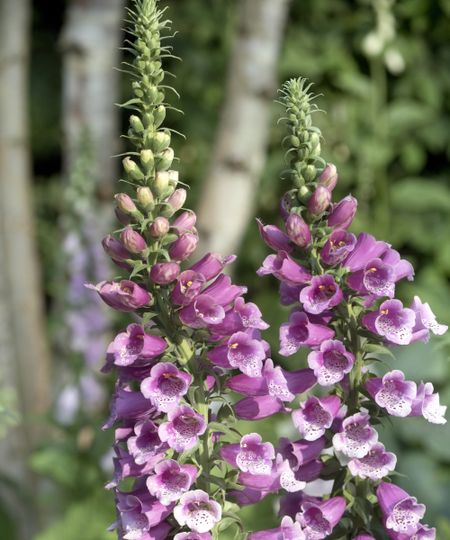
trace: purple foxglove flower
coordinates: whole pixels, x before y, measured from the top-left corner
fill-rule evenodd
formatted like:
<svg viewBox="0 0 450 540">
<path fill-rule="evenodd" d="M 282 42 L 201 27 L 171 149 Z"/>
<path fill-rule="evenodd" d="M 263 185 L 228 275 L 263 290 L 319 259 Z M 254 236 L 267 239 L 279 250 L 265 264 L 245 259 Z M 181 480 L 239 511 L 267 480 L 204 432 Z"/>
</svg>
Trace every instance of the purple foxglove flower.
<svg viewBox="0 0 450 540">
<path fill-rule="evenodd" d="M 182 306 L 189 305 L 200 293 L 205 283 L 205 279 L 203 275 L 197 272 L 190 270 L 188 270 L 181 273 L 178 277 L 177 283 L 174 288 L 171 295 L 171 299 L 174 304 Z"/>
<path fill-rule="evenodd" d="M 196 467 L 190 464 L 180 465 L 175 461 L 171 459 L 167 459 L 158 463 L 154 469 L 154 475 L 147 477 L 146 484 L 151 495 L 155 496 L 163 505 L 168 505 L 179 500 L 182 495 L 188 491 L 195 480 L 198 471 Z"/>
<path fill-rule="evenodd" d="M 208 494 L 201 490 L 195 490 L 184 494 L 181 498 L 179 503 L 173 510 L 174 516 L 177 522 L 182 526 L 187 525 L 193 531 L 199 533 L 205 533 L 209 531 L 221 520 L 222 514 L 221 506 L 215 501 L 210 499 Z"/>
<path fill-rule="evenodd" d="M 338 179 L 337 169 L 335 165 L 331 163 L 327 163 L 325 167 L 320 175 L 318 179 L 318 184 L 327 188 L 331 192 L 335 187 L 337 183 Z"/>
<path fill-rule="evenodd" d="M 342 380 L 346 374 L 350 372 L 353 366 L 355 359 L 352 353 L 347 351 L 343 343 L 337 340 L 328 340 L 321 343 L 319 351 L 312 351 L 308 356 L 308 365 L 313 370 L 319 384 L 323 386 L 330 386 Z"/>
<path fill-rule="evenodd" d="M 294 522 L 289 516 L 284 516 L 281 522 L 281 526 L 273 529 L 256 532 L 252 533 L 248 536 L 248 540 L 305 540 L 306 538 L 301 528 L 301 526 L 298 522 Z"/>
<path fill-rule="evenodd" d="M 321 259 L 324 263 L 330 266 L 335 266 L 341 264 L 354 249 L 356 244 L 356 236 L 344 230 L 337 229 L 332 233 L 322 249 L 320 253 Z"/>
<path fill-rule="evenodd" d="M 241 471 L 256 475 L 265 475 L 270 473 L 275 455 L 274 446 L 270 443 L 263 443 L 260 435 L 256 433 L 251 433 L 242 437 L 239 450 L 236 456 L 236 465 Z"/>
<path fill-rule="evenodd" d="M 230 277 L 223 274 L 220 274 L 203 292 L 203 294 L 211 296 L 216 303 L 223 306 L 231 305 L 239 296 L 247 292 L 247 288 L 245 287 L 232 284 Z"/>
<path fill-rule="evenodd" d="M 158 428 L 151 420 L 142 420 L 144 421 L 137 422 L 134 427 L 134 435 L 127 439 L 127 449 L 137 465 L 144 465 L 153 458 L 159 462 L 167 448 L 167 444 L 162 442 L 158 435 Z"/>
<path fill-rule="evenodd" d="M 130 252 L 124 247 L 122 243 L 112 236 L 108 234 L 102 241 L 102 245 L 105 252 L 110 256 L 113 261 L 117 261 L 121 262 L 131 258 Z"/>
<path fill-rule="evenodd" d="M 328 274 L 325 274 L 320 276 L 316 276 L 311 279 L 311 284 L 300 291 L 300 301 L 303 305 L 303 309 L 309 313 L 314 314 L 319 314 L 336 306 L 343 300 L 343 293 L 332 276 Z"/>
<path fill-rule="evenodd" d="M 169 231 L 170 227 L 170 223 L 168 219 L 162 216 L 157 216 L 149 228 L 149 234 L 154 238 L 160 238 L 166 235 Z"/>
<path fill-rule="evenodd" d="M 300 404 L 300 409 L 296 410 L 292 413 L 292 418 L 295 425 L 305 440 L 312 441 L 319 439 L 325 433 L 326 429 L 330 428 L 338 412 L 341 405 L 340 399 L 336 396 L 328 396 L 320 398 L 312 396 Z"/>
<path fill-rule="evenodd" d="M 225 310 L 221 305 L 217 304 L 214 298 L 206 294 L 200 294 L 195 299 L 192 304 L 183 308 L 179 313 L 180 320 L 187 326 L 194 328 L 201 328 L 210 325 L 215 325 L 221 323 L 225 316 Z"/>
<path fill-rule="evenodd" d="M 286 491 L 292 493 L 296 492 L 301 491 L 306 487 L 306 482 L 297 478 L 298 468 L 296 472 L 292 468 L 288 460 L 282 460 L 281 456 L 278 456 L 277 461 L 277 467 L 276 471 L 278 476 L 278 482 L 280 487 Z"/>
<path fill-rule="evenodd" d="M 199 240 L 198 235 L 191 232 L 188 232 L 183 234 L 169 246 L 169 254 L 171 258 L 178 262 L 183 261 L 190 257 L 196 249 Z"/>
<path fill-rule="evenodd" d="M 336 525 L 342 517 L 346 508 L 346 503 L 344 497 L 334 497 L 324 502 L 313 502 L 305 501 L 302 505 L 302 509 L 301 513 L 297 514 L 296 520 L 302 525 L 305 536 L 308 540 L 320 540 L 329 536 Z"/>
<path fill-rule="evenodd" d="M 388 532 L 394 532 L 409 535 L 414 535 L 417 531 L 419 527 L 419 522 L 423 517 L 425 513 L 425 505 L 417 503 L 416 498 L 410 497 L 408 493 L 394 484 L 381 482 L 376 492 L 379 504 L 385 519 L 385 526 Z"/>
<path fill-rule="evenodd" d="M 185 532 L 179 533 L 174 536 L 174 540 L 212 540 L 211 534 L 207 533 L 198 533 L 194 532 L 190 531 L 192 532 Z"/>
<path fill-rule="evenodd" d="M 260 234 L 265 243 L 275 251 L 282 250 L 288 252 L 288 253 L 292 251 L 293 247 L 291 243 L 290 238 L 275 225 L 263 225 L 262 221 L 257 218 L 257 222 Z"/>
<path fill-rule="evenodd" d="M 370 331 L 384 337 L 389 342 L 400 345 L 406 345 L 410 343 L 412 338 L 412 330 L 415 324 L 415 316 L 414 311 L 408 308 L 404 308 L 402 302 L 396 299 L 384 301 L 377 310 L 364 316 L 362 320 L 364 326 Z"/>
<path fill-rule="evenodd" d="M 448 407 L 440 405 L 439 397 L 439 393 L 434 393 L 434 389 L 432 383 L 421 383 L 418 388 L 416 397 L 412 405 L 412 410 L 409 416 L 423 416 L 428 422 L 436 424 L 446 424 L 445 414 Z"/>
<path fill-rule="evenodd" d="M 311 277 L 310 273 L 304 268 L 297 263 L 284 251 L 279 251 L 278 254 L 269 255 L 263 262 L 262 266 L 258 269 L 257 274 L 261 276 L 272 274 L 274 277 L 291 285 L 303 285 L 310 281 Z"/>
<path fill-rule="evenodd" d="M 214 363 L 221 365 L 228 365 L 233 368 L 237 368 L 250 377 L 260 377 L 263 365 L 263 361 L 266 357 L 266 352 L 262 342 L 257 339 L 253 339 L 252 336 L 244 332 L 237 332 L 230 337 L 226 346 L 220 346 L 209 351 L 208 358 Z"/>
<path fill-rule="evenodd" d="M 181 270 L 179 264 L 171 261 L 172 262 L 160 262 L 155 264 L 151 267 L 150 274 L 150 280 L 155 283 L 161 285 L 166 285 L 173 282 L 177 279 L 179 275 Z"/>
<path fill-rule="evenodd" d="M 430 331 L 436 335 L 443 335 L 448 330 L 448 326 L 440 324 L 436 321 L 436 317 L 432 311 L 428 303 L 423 303 L 418 296 L 415 296 L 410 307 L 415 313 L 415 324 L 413 330 L 413 341 L 420 340 L 426 342 L 429 340 Z"/>
<path fill-rule="evenodd" d="M 125 388 L 117 387 L 111 401 L 110 410 L 110 417 L 102 428 L 103 429 L 111 428 L 115 421 L 129 421 L 127 420 L 135 421 L 157 417 L 156 409 L 153 405 L 150 400 L 146 399 L 140 392 L 134 392 Z"/>
<path fill-rule="evenodd" d="M 364 457 L 378 440 L 378 434 L 374 428 L 369 425 L 370 416 L 366 413 L 359 412 L 346 418 L 343 422 L 341 431 L 333 436 L 333 446 L 336 451 L 341 452 L 349 458 L 360 458 Z"/>
<path fill-rule="evenodd" d="M 322 437 L 313 441 L 300 440 L 295 442 L 293 442 L 285 438 L 281 438 L 277 450 L 277 454 L 281 455 L 283 459 L 288 461 L 292 469 L 296 470 L 301 466 L 316 459 L 325 447 L 325 437 Z"/>
<path fill-rule="evenodd" d="M 311 233 L 309 225 L 304 221 L 302 217 L 297 214 L 291 213 L 288 217 L 285 223 L 286 232 L 291 241 L 299 247 L 303 248 L 308 246 L 311 242 Z"/>
<path fill-rule="evenodd" d="M 191 210 L 186 210 L 179 215 L 172 223 L 172 229 L 179 235 L 183 234 L 183 233 L 192 231 L 194 229 L 197 219 L 196 214 Z"/>
<path fill-rule="evenodd" d="M 260 310 L 257 305 L 251 302 L 246 303 L 242 297 L 238 297 L 235 302 L 234 310 L 239 316 L 242 322 L 242 325 L 246 328 L 255 328 L 261 330 L 265 330 L 270 327 L 266 322 L 262 320 L 262 314 Z"/>
<path fill-rule="evenodd" d="M 327 224 L 331 227 L 337 229 L 347 229 L 352 222 L 357 210 L 358 201 L 352 196 L 348 195 L 343 199 L 339 202 L 333 205 L 328 217 Z"/>
<path fill-rule="evenodd" d="M 249 397 L 239 401 L 233 406 L 236 414 L 240 419 L 249 420 L 256 420 L 265 418 L 281 412 L 290 412 L 285 407 L 280 399 L 274 397 L 269 395 L 265 395 L 261 396 Z"/>
<path fill-rule="evenodd" d="M 308 202 L 308 209 L 310 213 L 314 216 L 318 216 L 322 214 L 330 205 L 332 196 L 331 191 L 322 185 L 319 185 L 315 190 L 310 198 Z"/>
<path fill-rule="evenodd" d="M 120 236 L 121 241 L 124 247 L 131 253 L 135 254 L 139 254 L 143 252 L 147 247 L 145 239 L 136 231 L 134 231 L 131 227 L 127 226 L 122 232 Z"/>
<path fill-rule="evenodd" d="M 164 352 L 167 347 L 167 343 L 163 338 L 146 334 L 141 326 L 137 324 L 130 324 L 127 328 L 126 332 L 119 333 L 114 340 L 108 347 L 107 351 L 107 355 L 113 357 L 113 363 L 118 366 L 129 366 L 135 363 L 139 359 L 144 359 L 146 360 L 155 358 Z"/>
<path fill-rule="evenodd" d="M 435 540 L 436 536 L 436 528 L 429 528 L 427 525 L 419 524 L 417 530 L 412 537 L 408 535 L 404 535 L 400 533 L 394 533 L 390 532 L 390 536 L 395 540 Z"/>
<path fill-rule="evenodd" d="M 186 394 L 194 378 L 188 373 L 181 371 L 172 363 L 167 363 L 161 362 L 152 367 L 149 377 L 143 380 L 140 387 L 142 394 L 152 402 L 159 411 L 167 412 L 179 403 L 182 396 Z"/>
<path fill-rule="evenodd" d="M 158 431 L 159 436 L 162 441 L 167 442 L 170 447 L 178 452 L 183 452 L 192 448 L 197 444 L 199 435 L 202 435 L 206 430 L 206 423 L 204 417 L 189 407 L 187 406 L 179 406 L 168 411 L 168 421 L 160 425 Z"/>
<path fill-rule="evenodd" d="M 230 264 L 236 260 L 236 256 L 232 255 L 224 258 L 217 254 L 213 253 L 207 253 L 204 257 L 190 267 L 190 270 L 203 275 L 206 281 L 208 281 L 218 276 L 222 271 L 226 265 Z"/>
<path fill-rule="evenodd" d="M 378 241 L 371 235 L 367 233 L 362 233 L 358 235 L 356 244 L 354 248 L 347 258 L 344 260 L 343 265 L 351 271 L 355 272 L 364 268 L 368 262 L 373 259 L 378 258 L 389 248 L 389 244 L 383 241 Z"/>
<path fill-rule="evenodd" d="M 173 194 L 168 198 L 166 202 L 171 208 L 173 213 L 174 213 L 181 209 L 185 203 L 187 197 L 187 193 L 185 189 L 181 188 L 175 190 Z"/>
<path fill-rule="evenodd" d="M 290 356 L 296 353 L 302 347 L 312 347 L 320 345 L 324 341 L 334 336 L 334 331 L 330 328 L 322 324 L 315 324 L 311 322 L 310 318 L 306 313 L 299 311 L 293 311 L 290 316 L 288 323 L 283 323 L 280 328 L 280 354 L 284 356 Z"/>
<path fill-rule="evenodd" d="M 366 384 L 366 388 L 377 404 L 381 407 L 386 409 L 388 413 L 394 416 L 405 417 L 409 415 L 412 410 L 412 406 L 417 394 L 417 390 L 416 383 L 412 381 L 406 381 L 404 373 L 398 369 L 387 373 L 381 378 L 373 378 L 368 380 Z"/>
<path fill-rule="evenodd" d="M 384 451 L 386 450 L 382 443 L 375 443 L 366 455 L 361 458 L 353 458 L 348 464 L 348 468 L 353 476 L 357 476 L 363 479 L 367 478 L 373 481 L 379 480 L 394 470 L 396 465 L 397 459 L 394 453 Z"/>
<path fill-rule="evenodd" d="M 104 302 L 111 307 L 120 311 L 131 312 L 136 310 L 148 304 L 152 299 L 151 294 L 141 287 L 132 281 L 128 280 L 122 280 L 119 282 L 111 282 L 103 281 L 95 285 L 87 284 L 86 287 L 97 291 Z"/>
</svg>

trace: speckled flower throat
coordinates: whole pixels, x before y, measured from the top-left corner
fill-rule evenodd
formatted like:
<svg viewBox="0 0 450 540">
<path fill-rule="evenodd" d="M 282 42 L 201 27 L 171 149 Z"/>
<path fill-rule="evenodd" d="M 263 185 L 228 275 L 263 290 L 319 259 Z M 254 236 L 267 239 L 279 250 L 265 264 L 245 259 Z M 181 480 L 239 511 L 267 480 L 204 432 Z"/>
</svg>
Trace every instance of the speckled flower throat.
<svg viewBox="0 0 450 540">
<path fill-rule="evenodd" d="M 291 308 L 279 331 L 279 354 L 289 358 L 289 371 L 275 364 L 263 333 L 268 327 L 258 306 L 245 300 L 246 286 L 234 284 L 223 269 L 235 260 L 235 255 L 197 254 L 196 214 L 186 207 L 186 189 L 173 167 L 174 157 L 170 130 L 162 126 L 168 109 L 163 62 L 172 49 L 161 44 L 170 26 L 154 0 L 135 0 L 128 15 L 129 35 L 125 47 L 133 59 L 126 68 L 131 80 L 132 97 L 121 106 L 131 110 L 127 138 L 131 147 L 123 162 L 127 192 L 116 194 L 116 214 L 121 227 L 103 240 L 104 249 L 123 273 L 123 278 L 91 286 L 111 308 L 134 315 L 127 328 L 118 334 L 108 347 L 104 371 L 115 370 L 117 382 L 106 427 L 115 427 L 115 474 L 108 486 L 115 494 L 118 520 L 112 525 L 121 540 L 187 540 L 230 539 L 268 540 L 385 539 L 435 539 L 435 530 L 422 522 L 426 508 L 388 478 L 396 466 L 396 456 L 379 441 L 376 426 L 389 416 L 420 416 L 435 424 L 445 423 L 444 410 L 430 382 L 417 384 L 396 369 L 382 373 L 374 368 L 381 356 L 392 356 L 391 347 L 429 339 L 430 333 L 442 334 L 448 329 L 437 322 L 429 306 L 416 296 L 408 308 L 394 298 L 397 281 L 414 277 L 413 267 L 388 244 L 362 232 L 357 236 L 347 231 L 357 211 L 357 201 L 350 195 L 335 203 L 331 194 L 338 181 L 337 169 L 320 158 L 321 131 L 312 124 L 313 98 L 303 79 L 287 81 L 280 95 L 288 131 L 283 143 L 290 166 L 290 187 L 279 204 L 283 228 L 258 222 L 262 238 L 272 250 L 258 271 L 259 276 L 271 275 L 280 282 L 280 303 Z M 278 494 L 278 527 L 258 532 L 247 531 L 239 512 L 243 506 L 255 504 L 271 494 Z M 258 432 L 258 419 L 290 417 L 292 437 L 268 442 Z M 301 365 L 299 349 L 308 349 L 307 367 Z M 250 432 L 242 433 L 240 420 L 252 421 Z"/>
</svg>

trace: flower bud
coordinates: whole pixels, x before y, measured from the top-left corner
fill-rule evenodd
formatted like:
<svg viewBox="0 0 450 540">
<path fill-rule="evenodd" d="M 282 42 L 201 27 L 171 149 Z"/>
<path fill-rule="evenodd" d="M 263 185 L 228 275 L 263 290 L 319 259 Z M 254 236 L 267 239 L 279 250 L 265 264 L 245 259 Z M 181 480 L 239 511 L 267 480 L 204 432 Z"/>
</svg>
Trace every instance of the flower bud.
<svg viewBox="0 0 450 540">
<path fill-rule="evenodd" d="M 141 120 L 138 116 L 134 115 L 131 115 L 129 119 L 130 124 L 132 128 L 135 133 L 141 133 L 144 131 L 144 127 Z"/>
<path fill-rule="evenodd" d="M 331 163 L 327 163 L 326 167 L 324 169 L 320 175 L 318 180 L 318 184 L 322 186 L 327 188 L 330 192 L 334 189 L 337 183 L 338 179 L 337 169 L 335 165 Z"/>
<path fill-rule="evenodd" d="M 174 242 L 170 245 L 169 250 L 169 254 L 171 258 L 177 261 L 182 261 L 188 258 L 195 250 L 197 246 L 198 242 L 198 235 L 191 233 L 184 233 Z"/>
<path fill-rule="evenodd" d="M 175 187 L 178 183 L 179 179 L 179 172 L 174 170 L 170 170 L 168 171 L 169 175 L 169 183 Z"/>
<path fill-rule="evenodd" d="M 304 247 L 308 246 L 311 242 L 311 232 L 309 227 L 307 223 L 297 214 L 291 213 L 286 221 L 285 228 L 286 228 L 286 232 L 289 237 L 296 245 L 300 247 Z"/>
<path fill-rule="evenodd" d="M 158 171 L 164 171 L 168 170 L 171 166 L 174 158 L 174 151 L 173 149 L 169 147 L 161 154 L 157 157 L 156 163 L 156 167 Z"/>
<path fill-rule="evenodd" d="M 122 243 L 127 250 L 131 253 L 135 254 L 139 254 L 143 252 L 147 247 L 145 240 L 137 231 L 135 231 L 130 227 L 126 227 L 122 232 L 120 238 Z"/>
<path fill-rule="evenodd" d="M 331 192 L 326 188 L 322 186 L 318 186 L 312 195 L 308 202 L 308 209 L 310 213 L 314 216 L 318 216 L 326 210 L 330 204 L 331 200 Z"/>
<path fill-rule="evenodd" d="M 166 116 L 166 109 L 164 105 L 159 105 L 154 111 L 154 122 L 156 126 L 157 127 L 158 127 L 163 123 Z"/>
<path fill-rule="evenodd" d="M 137 208 L 135 204 L 132 200 L 127 194 L 123 193 L 115 194 L 115 201 L 116 199 L 118 209 L 122 212 L 127 215 L 132 215 L 137 212 Z"/>
<path fill-rule="evenodd" d="M 357 207 L 357 200 L 353 196 L 349 195 L 343 199 L 339 202 L 333 205 L 332 209 L 328 217 L 328 225 L 336 229 L 345 229 L 349 227 L 356 213 Z"/>
<path fill-rule="evenodd" d="M 137 187 L 137 200 L 140 206 L 145 210 L 151 210 L 155 207 L 153 192 L 147 187 Z"/>
<path fill-rule="evenodd" d="M 128 156 L 127 157 L 123 159 L 122 163 L 125 171 L 129 176 L 131 178 L 134 180 L 140 181 L 140 180 L 144 179 L 144 175 L 136 163 Z"/>
<path fill-rule="evenodd" d="M 307 186 L 303 185 L 298 189 L 297 196 L 298 201 L 302 203 L 302 204 L 306 204 L 309 199 L 311 195 L 310 191 Z"/>
<path fill-rule="evenodd" d="M 129 224 L 131 220 L 130 217 L 117 207 L 114 210 L 117 220 L 123 225 L 127 225 Z"/>
<path fill-rule="evenodd" d="M 166 192 L 168 187 L 169 187 L 169 175 L 167 171 L 159 171 L 156 175 L 154 182 L 152 186 L 157 196 L 160 197 Z"/>
<path fill-rule="evenodd" d="M 152 148 L 155 153 L 161 153 L 169 147 L 171 140 L 170 133 L 165 131 L 159 131 L 154 133 L 151 137 L 151 144 Z"/>
<path fill-rule="evenodd" d="M 170 228 L 170 224 L 167 218 L 162 216 L 158 216 L 150 226 L 149 231 L 150 235 L 155 238 L 159 238 L 167 234 Z"/>
<path fill-rule="evenodd" d="M 161 285 L 165 285 L 170 283 L 176 280 L 180 273 L 180 267 L 178 263 L 171 261 L 173 262 L 167 262 L 157 263 L 153 265 L 150 271 L 150 278 L 153 282 Z"/>
<path fill-rule="evenodd" d="M 284 220 L 288 218 L 292 208 L 297 205 L 297 202 L 293 191 L 289 191 L 284 194 L 280 200 L 279 206 L 281 215 Z"/>
<path fill-rule="evenodd" d="M 153 169 L 154 165 L 154 155 L 151 149 L 145 149 L 140 152 L 140 160 L 141 164 L 145 171 L 146 172 L 148 172 Z"/>
<path fill-rule="evenodd" d="M 172 214 L 176 213 L 176 212 L 182 208 L 185 202 L 187 197 L 187 193 L 185 189 L 181 188 L 179 188 L 168 198 L 167 203 L 172 209 Z"/>
<path fill-rule="evenodd" d="M 172 224 L 172 228 L 179 234 L 183 234 L 184 233 L 192 230 L 196 223 L 197 217 L 195 213 L 191 209 L 183 212 L 174 220 Z"/>
<path fill-rule="evenodd" d="M 105 252 L 114 260 L 119 261 L 123 261 L 130 258 L 130 254 L 120 241 L 119 241 L 111 235 L 109 235 L 102 239 L 102 245 Z"/>
</svg>

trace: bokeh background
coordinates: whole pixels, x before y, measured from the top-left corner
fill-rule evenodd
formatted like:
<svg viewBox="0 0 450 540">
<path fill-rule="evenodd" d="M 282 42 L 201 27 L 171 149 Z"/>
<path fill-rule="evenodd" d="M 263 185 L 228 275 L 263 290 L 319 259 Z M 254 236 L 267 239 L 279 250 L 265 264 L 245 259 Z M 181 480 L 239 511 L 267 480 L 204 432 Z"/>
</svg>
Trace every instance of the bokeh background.
<svg viewBox="0 0 450 540">
<path fill-rule="evenodd" d="M 112 221 L 112 194 L 119 176 L 118 159 L 109 159 L 124 147 L 118 136 L 127 119 L 112 103 L 128 99 L 128 79 L 111 68 L 121 62 L 118 51 L 123 4 L 122 0 L 0 0 L 0 69 L 2 125 L 0 132 L 1 213 L 0 392 L 0 536 L 12 540 L 101 540 L 113 537 L 104 528 L 114 520 L 112 497 L 102 489 L 111 471 L 111 433 L 101 432 L 112 382 L 98 373 L 109 336 L 127 321 L 104 310 L 83 288 L 83 283 L 113 276 L 99 243 Z M 184 61 L 166 61 L 181 99 L 168 96 L 186 114 L 169 116 L 169 126 L 187 135 L 174 141 L 182 179 L 190 185 L 190 205 L 194 208 L 218 208 L 211 185 L 226 157 L 228 139 L 241 141 L 251 163 L 254 151 L 262 157 L 249 174 L 250 190 L 229 189 L 219 201 L 221 220 L 243 223 L 231 239 L 224 226 L 212 247 L 231 246 L 240 254 L 234 269 L 236 281 L 245 283 L 271 325 L 267 338 L 277 350 L 277 326 L 287 318 L 287 311 L 277 306 L 276 282 L 257 278 L 255 272 L 266 253 L 253 218 L 236 216 L 236 200 L 265 222 L 277 222 L 277 200 L 287 186 L 279 179 L 285 163 L 280 143 L 284 135 L 273 87 L 298 74 L 313 80 L 322 110 L 315 118 L 324 135 L 323 156 L 338 166 L 340 181 L 335 193 L 339 197 L 350 192 L 359 198 L 359 212 L 351 230 L 366 230 L 392 243 L 416 268 L 416 281 L 399 285 L 399 298 L 409 303 L 415 293 L 430 304 L 441 322 L 450 324 L 450 193 L 449 170 L 450 142 L 450 0 L 270 0 L 271 8 L 280 24 L 278 34 L 252 25 L 266 0 L 174 0 L 160 2 L 167 6 L 177 34 L 173 39 L 174 53 Z M 417 418 L 387 425 L 381 436 L 398 455 L 398 481 L 428 506 L 427 522 L 437 526 L 439 540 L 450 540 L 450 426 L 437 427 Z M 445 337 L 428 345 L 419 344 L 396 351 L 397 360 L 389 363 L 416 380 L 430 380 L 450 406 L 450 339 Z M 258 91 L 258 111 L 267 126 L 263 134 L 225 120 L 235 101 Z M 250 80 L 259 81 L 261 57 L 268 54 L 277 60 L 263 87 L 237 88 L 231 82 L 243 68 Z M 244 511 L 249 527 L 261 528 L 273 522 L 270 500 L 263 509 Z M 263 424 L 266 437 L 275 439 L 287 425 Z M 8 76 L 9 61 L 16 63 L 24 78 Z M 21 154 L 10 154 L 11 145 L 21 145 Z M 16 253 L 16 246 L 26 246 L 29 253 Z M 303 357 L 288 360 L 301 366 Z M 201 226 L 208 231 L 208 217 Z"/>
</svg>

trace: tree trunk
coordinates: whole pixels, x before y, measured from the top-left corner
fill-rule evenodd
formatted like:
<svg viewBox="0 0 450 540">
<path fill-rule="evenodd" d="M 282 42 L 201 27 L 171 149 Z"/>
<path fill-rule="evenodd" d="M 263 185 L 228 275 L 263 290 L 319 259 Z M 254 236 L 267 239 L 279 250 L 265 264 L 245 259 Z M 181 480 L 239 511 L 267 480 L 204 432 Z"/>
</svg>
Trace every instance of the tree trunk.
<svg viewBox="0 0 450 540">
<path fill-rule="evenodd" d="M 22 490 L 33 493 L 33 477 L 26 465 L 31 449 L 37 442 L 42 431 L 34 420 L 47 410 L 50 396 L 49 385 L 50 356 L 47 338 L 32 208 L 31 164 L 29 145 L 28 108 L 28 85 L 30 5 L 28 0 L 0 0 L 0 240 L 0 366 L 5 384 L 15 387 L 22 414 L 22 425 L 13 430 L 1 445 L 0 467 L 5 475 L 21 485 Z M 31 508 L 25 508 L 23 504 L 14 504 L 14 499 L 9 492 L 7 497 L 16 524 L 21 531 L 21 538 L 31 538 L 34 522 Z"/>
<path fill-rule="evenodd" d="M 238 27 L 229 68 L 226 96 L 210 168 L 199 207 L 199 228 L 203 250 L 230 253 L 238 248 L 253 211 L 257 188 L 264 164 L 269 128 L 271 105 L 275 95 L 277 63 L 290 0 L 240 0 L 238 12 Z"/>
</svg>

